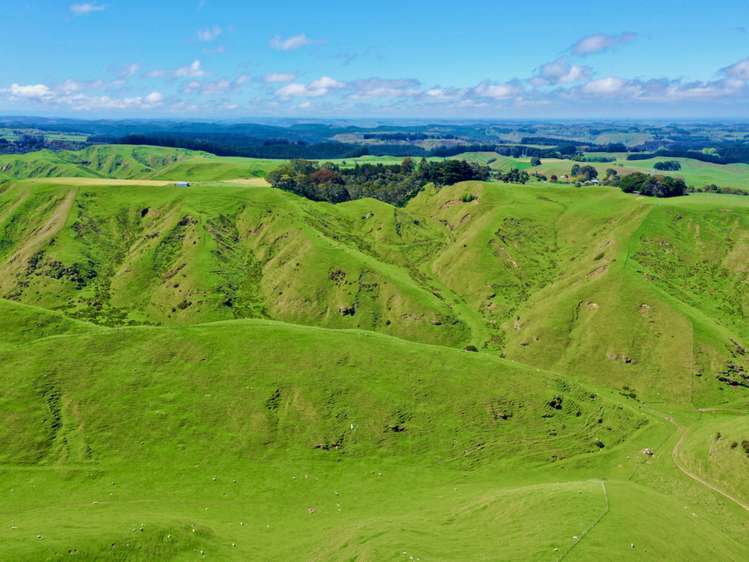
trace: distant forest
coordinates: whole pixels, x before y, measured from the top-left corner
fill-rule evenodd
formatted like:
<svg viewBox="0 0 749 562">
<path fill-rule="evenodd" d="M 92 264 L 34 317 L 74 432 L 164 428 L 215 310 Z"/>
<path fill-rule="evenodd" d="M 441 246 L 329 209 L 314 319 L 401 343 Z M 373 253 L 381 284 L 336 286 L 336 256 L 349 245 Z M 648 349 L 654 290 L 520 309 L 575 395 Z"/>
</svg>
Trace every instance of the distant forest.
<svg viewBox="0 0 749 562">
<path fill-rule="evenodd" d="M 366 155 L 409 157 L 451 156 L 465 152 L 488 151 L 511 157 L 560 158 L 582 161 L 603 161 L 612 157 L 607 154 L 594 155 L 589 153 L 626 153 L 629 159 L 646 159 L 654 157 L 685 157 L 718 164 L 749 162 L 749 123 L 736 122 L 730 123 L 707 122 L 663 123 L 601 121 L 559 122 L 550 121 L 412 122 L 381 121 L 364 125 L 345 120 L 317 121 L 271 120 L 265 123 L 157 120 L 91 120 L 0 116 L 0 152 L 23 153 L 45 148 L 55 150 L 82 148 L 91 144 L 141 144 L 202 150 L 218 155 L 282 159 L 316 159 L 349 158 Z"/>
</svg>

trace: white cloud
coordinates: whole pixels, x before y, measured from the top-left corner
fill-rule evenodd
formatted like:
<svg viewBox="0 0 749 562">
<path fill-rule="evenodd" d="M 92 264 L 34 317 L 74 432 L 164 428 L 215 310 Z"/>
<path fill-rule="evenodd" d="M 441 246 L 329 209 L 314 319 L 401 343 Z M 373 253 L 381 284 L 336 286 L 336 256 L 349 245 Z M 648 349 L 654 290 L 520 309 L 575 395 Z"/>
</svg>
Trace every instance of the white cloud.
<svg viewBox="0 0 749 562">
<path fill-rule="evenodd" d="M 721 70 L 722 74 L 731 78 L 745 81 L 749 81 L 749 57 L 744 59 L 722 69 Z"/>
<path fill-rule="evenodd" d="M 307 37 L 305 33 L 295 35 L 284 39 L 278 35 L 270 40 L 270 46 L 276 50 L 287 51 L 295 50 L 316 43 Z"/>
<path fill-rule="evenodd" d="M 607 50 L 630 42 L 636 39 L 637 35 L 631 32 L 625 32 L 620 34 L 595 34 L 584 37 L 575 43 L 570 49 L 575 55 L 586 56 L 602 52 Z"/>
<path fill-rule="evenodd" d="M 516 82 L 507 82 L 497 84 L 485 81 L 470 89 L 468 95 L 472 97 L 487 98 L 498 100 L 503 100 L 516 97 L 522 93 L 522 89 Z"/>
<path fill-rule="evenodd" d="M 624 92 L 624 88 L 627 84 L 626 80 L 614 77 L 608 77 L 595 80 L 589 82 L 583 86 L 582 91 L 589 94 L 600 95 L 610 95 Z"/>
<path fill-rule="evenodd" d="M 34 100 L 41 100 L 48 99 L 54 95 L 52 91 L 46 84 L 26 85 L 20 85 L 14 82 L 9 89 L 10 96 L 14 98 L 24 98 Z"/>
<path fill-rule="evenodd" d="M 95 2 L 91 2 L 89 3 L 76 3 L 69 5 L 69 11 L 75 15 L 86 15 L 91 13 L 104 11 L 107 6 L 99 4 Z"/>
<path fill-rule="evenodd" d="M 222 35 L 223 31 L 221 27 L 217 25 L 214 25 L 209 28 L 204 29 L 197 32 L 197 36 L 199 41 L 205 42 L 209 42 L 213 41 Z"/>
<path fill-rule="evenodd" d="M 551 85 L 569 84 L 581 81 L 589 77 L 591 73 L 591 69 L 586 66 L 571 64 L 563 59 L 557 59 L 557 60 L 547 63 L 538 68 L 536 75 L 530 79 L 530 83 L 536 87 L 541 87 Z"/>
<path fill-rule="evenodd" d="M 276 91 L 276 95 L 283 98 L 298 97 L 319 97 L 327 95 L 332 90 L 337 90 L 345 87 L 345 84 L 326 76 L 324 76 L 307 84 L 295 83 L 291 83 L 283 87 Z"/>
<path fill-rule="evenodd" d="M 682 80 L 660 79 L 639 80 L 635 79 L 625 79 L 617 77 L 607 77 L 588 82 L 578 90 L 569 92 L 569 97 L 574 98 L 577 93 L 591 97 L 604 97 L 609 99 L 634 100 L 646 102 L 673 102 L 687 100 L 705 100 L 734 97 L 746 92 L 746 84 L 743 80 L 728 79 L 686 82 Z"/>
<path fill-rule="evenodd" d="M 57 87 L 52 88 L 44 84 L 27 85 L 13 84 L 2 92 L 6 93 L 11 101 L 20 101 L 33 102 L 50 106 L 65 107 L 75 111 L 97 110 L 150 109 L 160 106 L 164 101 L 164 96 L 156 90 L 144 96 L 114 97 L 107 95 L 92 95 L 83 92 L 84 85 L 68 79 Z"/>
<path fill-rule="evenodd" d="M 162 103 L 165 97 L 159 92 L 155 91 L 147 95 L 143 98 L 144 102 L 149 105 L 156 105 Z"/>
<path fill-rule="evenodd" d="M 263 80 L 267 83 L 280 83 L 289 82 L 293 81 L 296 77 L 293 73 L 272 73 L 264 76 Z"/>
<path fill-rule="evenodd" d="M 200 60 L 194 60 L 190 65 L 176 69 L 174 72 L 174 76 L 179 78 L 188 77 L 193 78 L 197 78 L 205 76 L 205 71 L 202 69 Z"/>
<path fill-rule="evenodd" d="M 73 93 L 79 91 L 83 88 L 83 85 L 76 81 L 68 79 L 63 82 L 63 83 L 59 85 L 57 89 L 63 92 L 68 94 Z"/>
</svg>

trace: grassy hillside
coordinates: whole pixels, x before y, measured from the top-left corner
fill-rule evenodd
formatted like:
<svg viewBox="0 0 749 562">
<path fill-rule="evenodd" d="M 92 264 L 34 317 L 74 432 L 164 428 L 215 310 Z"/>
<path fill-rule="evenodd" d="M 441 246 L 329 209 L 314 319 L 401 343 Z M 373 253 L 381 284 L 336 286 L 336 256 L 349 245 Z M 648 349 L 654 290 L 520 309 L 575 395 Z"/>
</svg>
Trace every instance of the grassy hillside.
<svg viewBox="0 0 749 562">
<path fill-rule="evenodd" d="M 412 213 L 436 218 L 450 232 L 450 242 L 429 266 L 437 277 L 462 298 L 470 309 L 479 313 L 487 336 L 485 345 L 515 359 L 564 372 L 575 372 L 595 382 L 626 391 L 625 386 L 646 400 L 675 400 L 704 404 L 732 398 L 743 389 L 718 380 L 729 363 L 740 363 L 746 370 L 746 359 L 735 355 L 735 343 L 747 340 L 747 263 L 749 250 L 745 240 L 749 207 L 740 197 L 694 196 L 666 202 L 623 195 L 614 189 L 522 188 L 492 184 L 468 183 L 420 195 L 406 208 Z M 469 204 L 461 203 L 468 192 L 477 198 Z"/>
<path fill-rule="evenodd" d="M 47 154 L 49 178 L 7 179 L 0 188 L 0 419 L 0 559 L 17 560 L 620 560 L 749 559 L 745 441 L 749 444 L 749 199 L 703 194 L 661 201 L 625 194 L 616 189 L 472 182 L 425 190 L 401 209 L 368 198 L 335 205 L 313 202 L 261 184 L 270 163 L 143 147 L 97 147 L 85 153 Z M 11 175 L 24 176 L 29 154 Z M 174 187 L 176 178 L 194 182 L 191 188 Z"/>
<path fill-rule="evenodd" d="M 633 197 L 608 188 L 521 187 L 473 182 L 424 192 L 402 210 L 368 199 L 337 205 L 314 203 L 276 189 L 207 183 L 192 188 L 45 184 L 37 182 L 15 182 L 0 195 L 0 294 L 7 298 L 64 312 L 70 316 L 108 326 L 143 324 L 179 325 L 237 318 L 267 318 L 318 326 L 372 330 L 416 341 L 461 347 L 471 345 L 547 369 L 574 371 L 588 380 L 621 390 L 626 387 L 644 399 L 668 399 L 701 405 L 730 401 L 749 384 L 740 373 L 749 368 L 745 357 L 736 357 L 735 348 L 747 342 L 749 238 L 747 224 L 749 203 L 738 197 L 697 195 L 670 201 Z"/>
<path fill-rule="evenodd" d="M 458 345 L 471 338 L 464 320 L 413 265 L 441 245 L 444 235 L 436 227 L 386 205 L 372 201 L 343 206 L 319 205 L 277 190 L 226 185 L 185 189 L 124 186 L 112 187 L 44 185 L 36 182 L 15 184 L 0 195 L 0 228 L 5 233 L 0 248 L 0 291 L 8 298 L 64 311 L 70 315 L 108 325 L 147 323 L 181 324 L 225 319 L 266 317 L 325 326 L 373 329 L 415 340 Z"/>
<path fill-rule="evenodd" d="M 661 556 L 671 548 L 637 520 L 656 504 L 670 507 L 655 528 L 675 528 L 694 552 L 734 559 L 746 553 L 746 545 L 731 538 L 737 522 L 706 528 L 687 517 L 663 495 L 613 474 L 609 484 L 590 476 L 625 462 L 630 472 L 640 461 L 627 459 L 641 438 L 661 431 L 662 424 L 612 400 L 540 372 L 485 355 L 420 345 L 369 333 L 332 331 L 259 321 L 244 321 L 180 328 L 131 328 L 45 338 L 3 352 L 6 409 L 17 413 L 2 426 L 3 457 L 1 551 L 16 560 L 77 556 L 82 559 L 192 559 L 196 557 L 289 559 L 303 549 L 311 559 L 401 559 L 412 555 L 424 559 L 468 557 L 558 559 L 568 553 L 583 560 L 595 559 L 598 544 L 612 532 L 596 525 L 610 512 L 631 529 L 626 542 L 635 542 L 643 556 Z M 37 311 L 3 302 L 2 307 L 33 322 Z M 486 533 L 499 533 L 507 540 L 486 542 Z M 627 543 L 614 551 L 631 557 Z M 418 375 L 404 376 L 410 366 L 418 366 Z M 576 544 L 589 533 L 589 543 Z"/>
<path fill-rule="evenodd" d="M 0 178 L 22 179 L 36 177 L 93 177 L 130 179 L 134 178 L 147 179 L 204 181 L 254 177 L 262 177 L 278 165 L 278 161 L 256 159 L 219 157 L 206 153 L 180 149 L 145 146 L 117 145 L 96 145 L 80 151 L 53 152 L 48 150 L 20 155 L 0 155 Z"/>
</svg>

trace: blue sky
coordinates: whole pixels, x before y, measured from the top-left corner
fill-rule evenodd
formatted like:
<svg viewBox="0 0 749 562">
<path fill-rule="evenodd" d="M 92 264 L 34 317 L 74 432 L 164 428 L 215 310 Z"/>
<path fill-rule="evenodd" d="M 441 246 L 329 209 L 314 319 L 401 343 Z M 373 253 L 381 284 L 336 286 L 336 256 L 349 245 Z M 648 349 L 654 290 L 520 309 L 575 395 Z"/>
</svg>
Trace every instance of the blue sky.
<svg viewBox="0 0 749 562">
<path fill-rule="evenodd" d="M 21 0 L 1 2 L 0 22 L 4 48 L 0 70 L 0 113 L 93 117 L 191 117 L 200 118 L 295 117 L 460 117 L 497 118 L 520 117 L 749 117 L 749 4 L 744 0 L 685 1 L 669 0 L 588 2 L 576 1 L 381 1 L 377 3 L 309 1 L 150 0 L 52 1 Z"/>
</svg>

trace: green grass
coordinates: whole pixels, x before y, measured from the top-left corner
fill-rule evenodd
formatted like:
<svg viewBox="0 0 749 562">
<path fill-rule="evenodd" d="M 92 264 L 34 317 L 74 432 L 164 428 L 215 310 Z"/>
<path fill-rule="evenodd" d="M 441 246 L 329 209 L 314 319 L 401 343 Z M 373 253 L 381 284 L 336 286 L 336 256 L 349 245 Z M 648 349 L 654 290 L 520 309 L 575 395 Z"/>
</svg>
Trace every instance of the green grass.
<svg viewBox="0 0 749 562">
<path fill-rule="evenodd" d="M 723 527 L 694 522 L 669 496 L 622 477 L 639 467 L 639 442 L 662 432 L 663 423 L 653 419 L 638 432 L 646 417 L 626 405 L 526 367 L 480 354 L 420 345 L 364 332 L 341 332 L 258 321 L 243 321 L 176 329 L 133 328 L 76 334 L 69 331 L 5 350 L 4 410 L 17 412 L 2 428 L 3 460 L 2 551 L 11 559 L 65 558 L 146 560 L 154 556 L 178 560 L 196 557 L 288 559 L 303 549 L 311 559 L 495 558 L 502 559 L 597 559 L 604 544 L 611 557 L 630 555 L 630 541 L 644 558 L 673 552 L 658 530 L 679 529 L 685 549 L 735 560 L 746 553 L 746 545 L 729 537 L 737 530 L 731 511 L 714 514 Z M 38 312 L 4 302 L 1 306 L 34 322 Z M 417 364 L 419 376 L 403 378 L 401 368 Z M 554 396 L 562 397 L 560 411 L 546 404 Z M 499 533 L 504 540 L 486 539 Z"/>
<path fill-rule="evenodd" d="M 93 180 L 10 180 L 0 188 L 0 549 L 0 558 L 12 560 L 290 560 L 746 560 L 749 513 L 728 497 L 747 502 L 747 403 L 749 283 L 749 199 L 705 194 L 660 201 L 624 194 L 614 189 L 470 182 L 422 192 L 402 209 L 369 198 L 331 206 L 267 187 L 226 181 L 261 177 L 274 163 L 136 147 L 97 148 L 85 153 L 26 156 L 13 166 L 21 176 L 44 156 L 49 166 L 84 168 Z M 137 180 L 187 179 L 194 187 L 107 183 L 108 177 Z M 486 162 L 496 156 L 474 153 L 470 158 Z M 491 166 L 513 165 L 500 157 Z"/>
<path fill-rule="evenodd" d="M 597 162 L 577 163 L 581 165 L 591 165 L 597 169 L 600 177 L 605 177 L 607 169 L 611 168 L 621 175 L 641 172 L 679 177 L 683 178 L 690 187 L 699 188 L 709 184 L 714 184 L 724 187 L 730 187 L 749 191 L 749 164 L 715 164 L 687 158 L 679 158 L 661 157 L 642 160 L 626 160 L 626 154 L 616 153 L 590 153 L 589 156 L 607 156 L 616 158 L 615 162 L 595 163 Z M 548 159 L 542 159 L 542 165 L 533 169 L 548 176 L 555 175 L 559 177 L 570 174 L 571 167 L 576 163 L 570 160 Z M 656 162 L 674 160 L 680 162 L 682 168 L 678 171 L 660 171 L 653 168 Z"/>
</svg>

